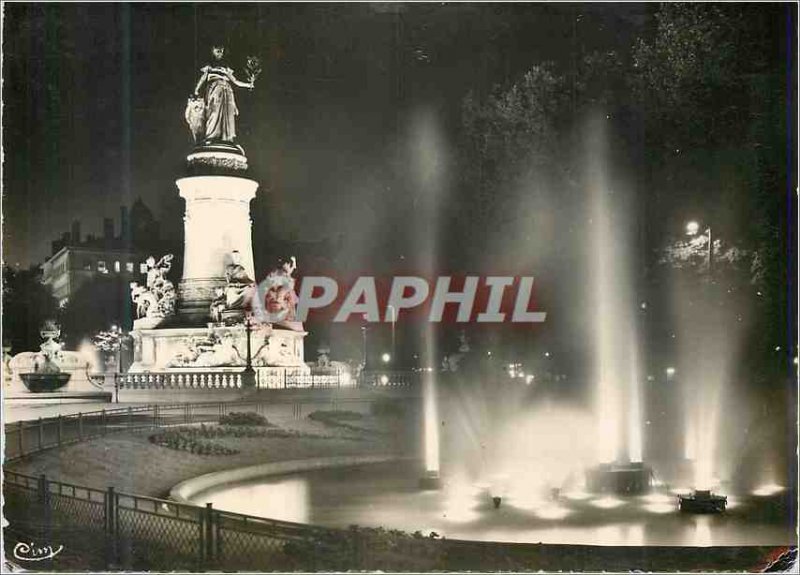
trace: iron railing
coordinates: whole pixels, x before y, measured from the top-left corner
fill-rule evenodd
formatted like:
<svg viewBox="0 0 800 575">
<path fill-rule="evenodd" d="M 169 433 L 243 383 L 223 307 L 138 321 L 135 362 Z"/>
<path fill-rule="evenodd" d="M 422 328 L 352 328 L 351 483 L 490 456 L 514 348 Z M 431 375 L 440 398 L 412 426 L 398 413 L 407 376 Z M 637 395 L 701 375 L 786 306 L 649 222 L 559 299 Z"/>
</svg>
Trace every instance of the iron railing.
<svg viewBox="0 0 800 575">
<path fill-rule="evenodd" d="M 275 520 L 216 510 L 209 503 L 205 508 L 172 501 L 117 492 L 112 488 L 101 490 L 49 480 L 44 476 L 37 477 L 6 471 L 4 487 L 8 548 L 45 542 L 52 546 L 61 546 L 72 555 L 71 564 L 78 567 L 129 570 L 203 570 L 210 569 L 283 571 L 344 564 L 360 569 L 379 561 L 382 554 L 408 553 L 407 549 L 380 550 L 369 545 L 367 533 L 353 536 L 352 532 Z M 60 555 L 37 565 L 43 569 L 63 568 Z M 417 553 L 428 544 L 426 540 L 416 541 Z"/>
<path fill-rule="evenodd" d="M 354 377 L 349 370 L 334 368 L 263 368 L 255 367 L 255 388 L 272 390 L 309 388 L 314 389 L 368 387 L 403 387 L 417 385 L 420 373 L 408 371 L 386 370 L 365 371 Z M 242 389 L 246 382 L 241 371 L 211 371 L 198 369 L 190 371 L 174 371 L 115 374 L 114 379 L 117 392 L 124 390 L 235 390 Z"/>
<path fill-rule="evenodd" d="M 221 416 L 234 411 L 253 411 L 262 415 L 282 405 L 295 418 L 304 417 L 310 409 L 338 409 L 344 406 L 362 405 L 370 407 L 383 399 L 377 396 L 345 397 L 329 396 L 317 398 L 313 396 L 301 397 L 281 397 L 261 398 L 222 402 L 184 403 L 161 403 L 123 407 L 17 422 L 5 425 L 5 460 L 9 462 L 47 450 L 103 436 L 111 433 L 169 426 L 218 421 Z"/>
</svg>

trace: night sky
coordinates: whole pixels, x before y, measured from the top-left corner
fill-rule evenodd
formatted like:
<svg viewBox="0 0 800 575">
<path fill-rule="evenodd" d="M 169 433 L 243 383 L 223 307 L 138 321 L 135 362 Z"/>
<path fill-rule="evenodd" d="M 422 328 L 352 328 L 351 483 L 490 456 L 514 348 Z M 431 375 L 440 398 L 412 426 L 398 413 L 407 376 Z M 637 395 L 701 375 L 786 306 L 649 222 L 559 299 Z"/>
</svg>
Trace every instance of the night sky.
<svg viewBox="0 0 800 575">
<path fill-rule="evenodd" d="M 114 217 L 118 227 L 119 206 L 141 197 L 163 223 L 167 239 L 180 240 L 182 205 L 174 185 L 192 143 L 182 113 L 213 41 L 225 42 L 233 68 L 241 71 L 246 55 L 259 55 L 264 69 L 253 92 L 237 91 L 239 141 L 248 154 L 253 175 L 262 185 L 251 210 L 256 227 L 280 238 L 312 240 L 341 237 L 345 248 L 355 251 L 374 234 L 374 225 L 396 232 L 397 251 L 403 251 L 402 221 L 413 212 L 417 193 L 407 165 L 408 127 L 418 109 L 431 110 L 446 133 L 455 136 L 462 99 L 469 90 L 480 94 L 519 75 L 535 61 L 550 60 L 567 67 L 577 54 L 628 45 L 644 25 L 646 6 L 627 4 L 553 4 L 530 5 L 350 4 L 169 5 L 13 4 L 5 5 L 4 52 L 4 260 L 11 265 L 39 264 L 49 253 L 50 243 L 79 218 L 84 233 L 102 234 L 102 217 Z"/>
</svg>

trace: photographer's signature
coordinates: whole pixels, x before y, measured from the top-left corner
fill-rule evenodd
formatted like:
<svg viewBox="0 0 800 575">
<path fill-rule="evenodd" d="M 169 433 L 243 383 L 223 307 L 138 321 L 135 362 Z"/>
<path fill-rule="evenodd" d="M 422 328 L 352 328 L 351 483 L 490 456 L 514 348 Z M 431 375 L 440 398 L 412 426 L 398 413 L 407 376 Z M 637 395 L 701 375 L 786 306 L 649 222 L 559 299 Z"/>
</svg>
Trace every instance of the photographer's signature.
<svg viewBox="0 0 800 575">
<path fill-rule="evenodd" d="M 64 547 L 60 544 L 56 549 L 51 545 L 37 545 L 32 542 L 18 542 L 13 549 L 13 556 L 17 559 L 23 561 L 40 561 L 50 559 L 54 557 L 62 551 Z"/>
</svg>

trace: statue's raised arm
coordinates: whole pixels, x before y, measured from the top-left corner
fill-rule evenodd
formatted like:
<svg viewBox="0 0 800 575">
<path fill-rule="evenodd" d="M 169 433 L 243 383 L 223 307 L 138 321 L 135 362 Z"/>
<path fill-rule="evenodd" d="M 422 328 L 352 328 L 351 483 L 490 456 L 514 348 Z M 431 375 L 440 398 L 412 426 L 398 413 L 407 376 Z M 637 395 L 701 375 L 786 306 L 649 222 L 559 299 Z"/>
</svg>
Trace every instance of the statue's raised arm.
<svg viewBox="0 0 800 575">
<path fill-rule="evenodd" d="M 217 45 L 212 47 L 212 62 L 201 69 L 201 75 L 186 108 L 186 120 L 197 144 L 212 145 L 216 143 L 234 144 L 236 140 L 236 118 L 238 114 L 233 87 L 253 89 L 255 80 L 260 72 L 259 59 L 252 57 L 248 58 L 246 69 L 247 81 L 239 81 L 224 59 L 225 51 L 223 46 Z"/>
</svg>

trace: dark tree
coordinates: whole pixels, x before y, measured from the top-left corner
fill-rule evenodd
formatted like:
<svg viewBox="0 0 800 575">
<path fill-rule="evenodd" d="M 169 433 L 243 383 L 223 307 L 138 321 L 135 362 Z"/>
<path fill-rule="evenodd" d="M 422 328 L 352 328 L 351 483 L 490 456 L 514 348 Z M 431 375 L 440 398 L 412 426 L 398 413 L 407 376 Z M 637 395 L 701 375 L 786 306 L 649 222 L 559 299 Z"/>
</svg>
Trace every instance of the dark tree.
<svg viewBox="0 0 800 575">
<path fill-rule="evenodd" d="M 25 270 L 15 269 L 5 265 L 3 272 L 3 347 L 11 345 L 11 354 L 37 350 L 41 341 L 39 330 L 46 319 L 57 319 L 59 310 L 56 300 L 52 297 L 48 288 L 41 283 L 41 270 L 35 267 Z"/>
<path fill-rule="evenodd" d="M 686 216 L 704 218 L 720 236 L 751 254 L 751 292 L 757 297 L 753 345 L 760 359 L 753 364 L 762 374 L 786 372 L 796 348 L 788 326 L 797 324 L 790 316 L 794 309 L 789 289 L 790 245 L 795 243 L 788 226 L 793 212 L 790 190 L 795 189 L 787 160 L 787 103 L 793 96 L 787 62 L 792 61 L 791 47 L 786 38 L 787 22 L 795 17 L 792 8 L 779 5 L 766 7 L 744 4 L 708 4 L 670 3 L 659 6 L 652 35 L 639 40 L 634 50 L 634 69 L 631 79 L 644 126 L 646 151 L 645 181 L 651 190 L 649 219 L 662 225 L 653 236 L 662 245 L 681 232 Z"/>
<path fill-rule="evenodd" d="M 80 287 L 70 298 L 63 310 L 61 318 L 63 335 L 68 349 L 76 349 L 83 339 L 91 340 L 98 332 L 109 329 L 112 325 L 116 325 L 127 331 L 132 328 L 133 312 L 130 300 L 130 287 L 123 278 L 112 276 L 100 276 Z"/>
</svg>

